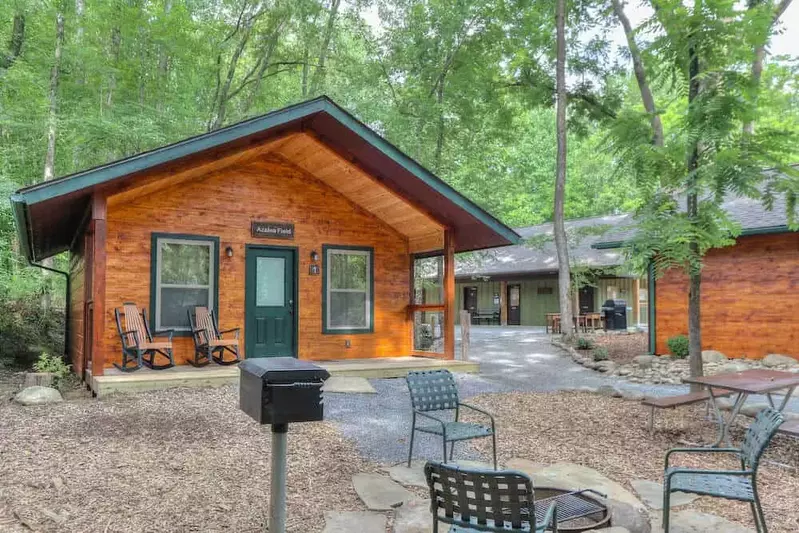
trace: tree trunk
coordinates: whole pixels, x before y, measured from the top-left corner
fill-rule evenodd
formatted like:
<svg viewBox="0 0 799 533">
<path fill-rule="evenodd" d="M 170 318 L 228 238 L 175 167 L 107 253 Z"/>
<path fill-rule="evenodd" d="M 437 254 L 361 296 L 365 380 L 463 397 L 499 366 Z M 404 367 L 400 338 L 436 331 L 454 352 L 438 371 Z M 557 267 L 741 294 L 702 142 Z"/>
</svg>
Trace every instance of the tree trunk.
<svg viewBox="0 0 799 533">
<path fill-rule="evenodd" d="M 692 238 L 689 244 L 692 262 L 689 266 L 689 288 L 688 317 L 689 345 L 689 361 L 691 377 L 699 377 L 703 375 L 701 331 L 701 259 L 699 245 L 696 239 Z M 687 191 L 687 214 L 692 225 L 698 224 L 698 198 L 696 173 L 699 163 L 699 139 L 696 139 L 688 157 L 687 170 L 689 177 Z M 691 46 L 689 50 L 689 110 L 698 97 L 701 89 L 699 60 L 695 47 Z M 699 385 L 691 385 L 692 390 L 700 390 Z"/>
<path fill-rule="evenodd" d="M 438 84 L 436 92 L 436 98 L 438 110 L 437 132 L 435 153 L 434 156 L 434 168 L 436 172 L 441 172 L 441 160 L 443 151 L 445 131 L 445 125 L 443 104 L 444 98 L 444 78 L 442 78 Z"/>
<path fill-rule="evenodd" d="M 161 42 L 158 47 L 158 85 L 160 88 L 160 94 L 156 103 L 156 109 L 161 112 L 164 108 L 164 98 L 168 91 L 168 79 L 169 55 L 165 43 Z M 164 17 L 168 18 L 172 8 L 172 0 L 166 0 L 164 4 Z"/>
<path fill-rule="evenodd" d="M 230 90 L 241 56 L 250 38 L 254 18 L 250 18 L 244 25 L 242 35 L 233 54 L 230 61 L 225 79 L 219 88 L 216 101 L 214 106 L 215 111 L 208 131 L 213 131 L 218 129 L 224 124 L 226 117 L 226 113 Z"/>
<path fill-rule="evenodd" d="M 56 39 L 53 64 L 50 77 L 48 95 L 47 145 L 43 175 L 43 181 L 52 180 L 55 176 L 55 163 L 57 132 L 58 108 L 58 90 L 64 39 L 64 15 L 59 11 L 56 15 Z M 51 286 L 47 270 L 43 270 L 43 290 L 41 301 L 43 312 L 48 312 L 51 306 Z M 52 267 L 52 258 L 41 261 L 45 266 Z"/>
<path fill-rule="evenodd" d="M 115 70 L 118 65 L 121 43 L 121 31 L 119 27 L 113 27 L 111 34 L 111 45 L 112 67 L 109 81 L 109 85 L 106 100 L 106 107 L 111 108 L 113 103 L 113 97 L 116 86 L 116 74 Z"/>
<path fill-rule="evenodd" d="M 21 53 L 25 35 L 25 18 L 23 14 L 15 14 L 13 18 L 13 23 L 11 36 L 8 45 L 8 51 L 0 56 L 0 75 L 5 70 L 9 69 L 20 55 Z"/>
<path fill-rule="evenodd" d="M 331 5 L 328 19 L 317 65 L 312 78 L 310 89 L 310 94 L 315 95 L 320 88 L 324 85 L 325 69 L 325 65 L 330 43 L 334 29 L 337 15 L 341 0 L 331 0 Z"/>
<path fill-rule="evenodd" d="M 755 107 L 757 103 L 766 49 L 766 43 L 764 42 L 755 47 L 754 56 L 751 67 L 751 84 L 754 95 Z M 775 9 L 773 18 L 769 28 L 775 24 L 791 4 L 792 0 L 782 0 Z M 744 123 L 743 128 L 744 134 L 753 135 L 755 120 L 752 118 Z M 750 0 L 748 5 L 749 9 L 753 9 L 761 4 L 762 0 Z"/>
<path fill-rule="evenodd" d="M 650 116 L 650 120 L 653 132 L 653 137 L 652 141 L 655 146 L 662 147 L 664 143 L 664 134 L 660 115 L 655 106 L 654 98 L 646 77 L 646 73 L 640 51 L 635 41 L 635 35 L 629 20 L 624 12 L 624 8 L 621 0 L 612 0 L 614 10 L 619 20 L 623 27 L 633 64 L 634 73 L 638 84 L 641 96 L 645 109 Z"/>
<path fill-rule="evenodd" d="M 556 86 L 557 104 L 556 113 L 557 147 L 556 175 L 554 205 L 554 237 L 558 259 L 559 285 L 559 297 L 561 320 L 561 332 L 565 335 L 570 337 L 574 332 L 572 315 L 570 266 L 569 261 L 568 245 L 564 220 L 564 206 L 566 177 L 567 143 L 566 132 L 566 84 L 565 73 L 566 51 L 565 24 L 566 0 L 557 0 L 556 11 L 556 24 L 557 30 L 556 47 Z"/>
</svg>

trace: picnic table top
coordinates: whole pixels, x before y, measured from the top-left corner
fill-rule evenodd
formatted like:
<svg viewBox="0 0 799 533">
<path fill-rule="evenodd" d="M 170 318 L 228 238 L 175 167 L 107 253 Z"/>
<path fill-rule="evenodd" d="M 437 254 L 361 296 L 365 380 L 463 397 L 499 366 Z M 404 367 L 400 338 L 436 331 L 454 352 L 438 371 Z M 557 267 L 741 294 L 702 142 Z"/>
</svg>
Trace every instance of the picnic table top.
<svg viewBox="0 0 799 533">
<path fill-rule="evenodd" d="M 781 389 L 799 386 L 799 373 L 794 373 L 763 369 L 752 369 L 739 372 L 718 374 L 710 376 L 704 376 L 696 378 L 683 378 L 684 383 L 694 383 L 716 388 L 719 388 L 741 393 L 752 394 L 766 393 Z"/>
</svg>

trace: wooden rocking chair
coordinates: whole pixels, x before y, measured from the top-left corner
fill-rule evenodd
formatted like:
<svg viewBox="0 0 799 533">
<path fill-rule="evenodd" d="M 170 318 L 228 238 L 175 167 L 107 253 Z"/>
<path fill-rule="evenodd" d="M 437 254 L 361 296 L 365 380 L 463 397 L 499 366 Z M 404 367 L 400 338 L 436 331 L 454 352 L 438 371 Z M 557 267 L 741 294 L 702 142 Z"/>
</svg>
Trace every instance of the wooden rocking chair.
<svg viewBox="0 0 799 533">
<path fill-rule="evenodd" d="M 113 365 L 123 372 L 131 372 L 139 369 L 143 364 L 152 369 L 157 370 L 169 368 L 175 366 L 172 345 L 173 330 L 165 330 L 166 340 L 155 340 L 151 334 L 145 311 L 141 310 L 132 302 L 125 302 L 122 308 L 115 308 L 115 317 L 117 329 L 122 343 L 122 365 L 115 363 Z M 162 364 L 154 364 L 157 354 L 168 359 L 168 363 Z M 125 328 L 122 327 L 122 315 L 124 315 Z"/>
<path fill-rule="evenodd" d="M 221 365 L 232 365 L 240 362 L 239 349 L 239 338 L 240 328 L 236 328 L 220 331 L 213 311 L 205 307 L 196 307 L 193 314 L 192 309 L 188 311 L 190 325 L 195 347 L 194 359 L 186 360 L 192 365 L 198 367 L 206 365 L 213 361 Z M 233 359 L 225 359 L 225 350 L 233 354 Z M 234 333 L 234 338 L 223 339 L 224 334 Z"/>
</svg>

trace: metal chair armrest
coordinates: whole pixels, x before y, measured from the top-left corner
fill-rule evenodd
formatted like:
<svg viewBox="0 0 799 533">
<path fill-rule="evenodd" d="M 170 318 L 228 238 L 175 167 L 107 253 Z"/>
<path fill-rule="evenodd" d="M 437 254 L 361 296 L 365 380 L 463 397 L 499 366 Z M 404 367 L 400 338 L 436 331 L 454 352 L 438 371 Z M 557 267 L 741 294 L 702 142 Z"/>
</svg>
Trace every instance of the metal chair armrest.
<svg viewBox="0 0 799 533">
<path fill-rule="evenodd" d="M 494 418 L 492 414 L 486 411 L 471 405 L 462 402 L 458 402 L 458 405 L 482 414 L 486 416 L 490 419 L 492 430 L 495 428 L 495 422 Z"/>
<path fill-rule="evenodd" d="M 712 448 L 704 447 L 700 448 L 694 447 L 685 447 L 681 448 L 673 448 L 667 451 L 665 458 L 665 468 L 669 468 L 669 461 L 672 454 L 677 453 L 734 453 L 739 455 L 742 453 L 740 449 L 736 448 Z"/>
<path fill-rule="evenodd" d="M 666 480 L 667 485 L 675 474 L 692 474 L 715 475 L 722 475 L 745 476 L 747 477 L 755 475 L 752 470 L 713 470 L 691 469 L 675 469 L 667 473 Z"/>
<path fill-rule="evenodd" d="M 414 414 L 427 418 L 439 423 L 441 426 L 443 434 L 446 435 L 446 422 L 438 418 L 418 410 L 414 410 Z"/>
<path fill-rule="evenodd" d="M 534 523 L 534 530 L 538 531 L 537 530 L 541 527 L 547 528 L 551 527 L 555 529 L 553 529 L 553 533 L 557 533 L 557 502 L 552 502 L 549 507 L 542 521 Z"/>
</svg>

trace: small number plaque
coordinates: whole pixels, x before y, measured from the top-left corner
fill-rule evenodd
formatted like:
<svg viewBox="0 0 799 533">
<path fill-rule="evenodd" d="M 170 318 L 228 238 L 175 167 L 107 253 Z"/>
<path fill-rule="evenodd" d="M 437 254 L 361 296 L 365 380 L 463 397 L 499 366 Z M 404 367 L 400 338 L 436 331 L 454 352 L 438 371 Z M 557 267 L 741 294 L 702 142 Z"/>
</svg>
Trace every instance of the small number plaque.
<svg viewBox="0 0 799 533">
<path fill-rule="evenodd" d="M 294 224 L 289 223 L 253 221 L 251 224 L 251 233 L 253 237 L 292 240 L 294 239 Z"/>
<path fill-rule="evenodd" d="M 320 273 L 320 268 L 318 264 L 310 264 L 309 267 L 309 275 L 314 276 L 319 275 Z"/>
</svg>

